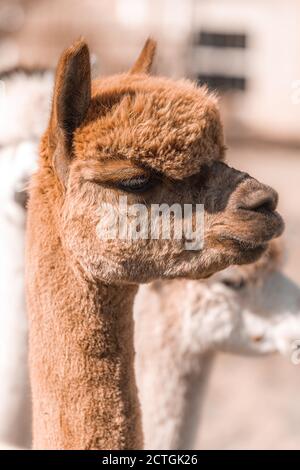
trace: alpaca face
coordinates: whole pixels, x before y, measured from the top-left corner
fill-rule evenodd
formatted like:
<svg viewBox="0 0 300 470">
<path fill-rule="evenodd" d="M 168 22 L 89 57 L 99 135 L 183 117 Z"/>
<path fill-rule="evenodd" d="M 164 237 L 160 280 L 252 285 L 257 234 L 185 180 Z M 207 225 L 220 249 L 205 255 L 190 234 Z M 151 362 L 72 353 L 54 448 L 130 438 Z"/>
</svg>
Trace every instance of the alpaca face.
<svg viewBox="0 0 300 470">
<path fill-rule="evenodd" d="M 176 297 L 174 301 L 176 305 L 180 305 L 181 313 L 176 320 L 182 322 L 181 327 L 183 342 L 189 355 L 196 355 L 211 350 L 215 350 L 248 355 L 258 355 L 279 352 L 290 357 L 293 350 L 293 344 L 300 339 L 300 288 L 280 270 L 280 260 L 277 243 L 271 242 L 268 250 L 258 262 L 243 267 L 233 266 L 220 273 L 213 275 L 205 284 L 193 281 L 180 282 L 172 287 Z M 171 297 L 170 292 L 164 291 L 160 295 Z M 164 289 L 170 289 L 171 284 L 167 284 Z"/>
<path fill-rule="evenodd" d="M 274 352 L 278 352 L 291 358 L 295 342 L 299 343 L 300 337 L 300 287 L 287 276 L 270 260 L 265 266 L 261 266 L 259 262 L 255 264 L 253 272 L 240 268 L 230 268 L 220 276 L 215 276 L 228 305 L 235 306 L 232 310 L 235 321 L 235 325 L 228 339 L 224 349 L 230 350 L 234 352 L 249 354 L 258 354 Z"/>
<path fill-rule="evenodd" d="M 263 252 L 268 241 L 282 232 L 283 226 L 281 219 L 275 212 L 277 197 L 275 192 L 247 175 L 229 167 L 224 162 L 224 149 L 222 128 L 215 98 L 204 89 L 186 81 L 177 82 L 148 76 L 144 73 L 127 74 L 96 81 L 91 87 L 88 50 L 84 43 L 78 43 L 64 54 L 58 67 L 50 125 L 44 142 L 58 178 L 64 188 L 61 218 L 64 245 L 89 275 L 110 282 L 148 282 L 158 277 L 170 278 L 183 276 L 193 278 L 205 277 L 232 264 L 248 263 L 258 258 Z M 186 203 L 195 208 L 197 204 L 204 204 L 204 246 L 195 250 L 186 250 L 186 238 L 167 239 L 148 237 L 132 240 L 118 236 L 107 239 L 100 238 L 97 229 L 99 222 L 106 225 L 101 206 L 110 204 L 116 214 L 120 210 L 119 200 L 123 195 L 129 205 L 142 203 L 149 222 L 153 204 L 177 205 L 183 210 Z M 196 224 L 196 210 L 191 213 L 191 226 Z M 137 63 L 142 66 L 140 57 Z"/>
<path fill-rule="evenodd" d="M 83 172 L 75 162 L 70 172 L 69 186 L 66 194 L 63 211 L 64 227 L 63 231 L 67 245 L 72 253 L 76 255 L 82 266 L 95 277 L 107 280 L 137 282 L 147 282 L 158 277 L 168 278 L 181 277 L 196 278 L 206 276 L 231 264 L 250 262 L 260 256 L 270 235 L 277 233 L 279 223 L 276 215 L 260 213 L 249 214 L 246 210 L 237 209 L 236 198 L 249 186 L 261 188 L 260 183 L 220 162 L 216 162 L 202 168 L 204 173 L 178 181 L 173 181 L 162 178 L 152 187 L 141 193 L 125 191 L 116 184 L 101 183 L 101 171 L 97 180 L 85 179 L 88 162 L 84 164 Z M 204 204 L 204 247 L 199 250 L 187 251 L 184 237 L 178 240 L 149 238 L 133 240 L 115 238 L 104 240 L 98 236 L 97 227 L 103 214 L 98 210 L 104 202 L 111 204 L 118 214 L 120 197 L 126 197 L 129 206 L 141 203 L 145 206 L 150 226 L 152 204 L 166 204 L 170 206 L 177 203 L 183 208 L 185 204 Z M 243 244 L 234 239 L 243 239 Z M 225 182 L 227 189 L 221 190 Z"/>
<path fill-rule="evenodd" d="M 47 117 L 49 110 L 49 98 L 51 89 L 53 85 L 53 78 L 51 73 L 46 71 L 26 69 L 21 69 L 0 73 L 0 80 L 4 83 L 3 94 L 1 98 L 0 117 L 0 189 L 1 210 L 6 222 L 21 227 L 25 224 L 25 208 L 28 196 L 27 186 L 32 173 L 36 170 L 39 142 L 42 133 L 47 124 Z"/>
</svg>

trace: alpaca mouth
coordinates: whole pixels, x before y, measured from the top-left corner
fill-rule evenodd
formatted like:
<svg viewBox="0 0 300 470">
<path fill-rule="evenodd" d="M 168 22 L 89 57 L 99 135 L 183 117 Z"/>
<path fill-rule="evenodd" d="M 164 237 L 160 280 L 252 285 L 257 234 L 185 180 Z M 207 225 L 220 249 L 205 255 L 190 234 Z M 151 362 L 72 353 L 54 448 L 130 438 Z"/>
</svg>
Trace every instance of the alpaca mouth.
<svg viewBox="0 0 300 470">
<path fill-rule="evenodd" d="M 264 248 L 269 241 L 280 236 L 284 230 L 284 223 L 282 218 L 278 212 L 264 209 L 260 209 L 259 211 L 251 212 L 253 211 L 241 210 L 239 215 L 242 215 L 238 223 L 235 224 L 235 228 L 224 234 L 220 237 L 224 240 L 232 241 L 235 245 L 245 250 L 254 250 L 258 248 Z"/>
<path fill-rule="evenodd" d="M 257 241 L 245 239 L 235 235 L 222 236 L 223 240 L 230 244 L 231 249 L 233 249 L 237 256 L 236 260 L 234 264 L 246 264 L 254 262 L 259 259 L 266 250 L 268 246 L 268 241 Z"/>
<path fill-rule="evenodd" d="M 248 218 L 250 214 L 247 214 L 247 220 L 240 220 L 240 229 L 232 231 L 228 233 L 222 234 L 221 239 L 228 242 L 236 249 L 240 252 L 244 252 L 248 256 L 253 255 L 255 256 L 263 253 L 267 247 L 269 241 L 280 236 L 284 229 L 284 223 L 280 215 L 274 211 L 262 210 L 255 213 L 255 217 L 251 214 L 251 220 Z"/>
<path fill-rule="evenodd" d="M 241 210 L 247 213 L 248 213 L 258 219 L 264 221 L 264 223 L 268 223 L 268 224 L 272 223 L 277 229 L 283 231 L 284 225 L 283 219 L 282 218 L 280 214 L 275 210 L 271 210 L 267 207 L 266 206 L 262 206 L 254 211 L 243 209 L 239 209 Z"/>
<path fill-rule="evenodd" d="M 284 222 L 281 216 L 277 211 L 273 210 L 269 210 L 262 208 L 256 211 L 256 218 L 258 237 L 260 243 L 264 243 L 270 241 L 271 239 L 279 237 L 283 232 L 285 227 Z"/>
<path fill-rule="evenodd" d="M 268 244 L 268 241 L 262 241 L 256 242 L 258 241 L 247 240 L 234 235 L 230 235 L 222 237 L 222 238 L 228 240 L 232 242 L 242 250 L 251 251 L 253 251 L 266 248 Z"/>
</svg>

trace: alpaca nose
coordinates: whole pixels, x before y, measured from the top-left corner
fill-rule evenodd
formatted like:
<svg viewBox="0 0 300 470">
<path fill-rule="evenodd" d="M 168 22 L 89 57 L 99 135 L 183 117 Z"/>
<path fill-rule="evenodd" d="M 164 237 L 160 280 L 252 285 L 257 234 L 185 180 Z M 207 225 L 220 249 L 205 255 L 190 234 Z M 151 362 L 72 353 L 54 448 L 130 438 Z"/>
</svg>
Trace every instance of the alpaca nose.
<svg viewBox="0 0 300 470">
<path fill-rule="evenodd" d="M 256 212 L 275 212 L 278 202 L 278 194 L 274 189 L 255 180 L 250 179 L 246 183 L 246 187 L 242 189 L 244 189 L 243 194 L 241 198 L 238 202 L 238 209 L 241 209 Z"/>
</svg>

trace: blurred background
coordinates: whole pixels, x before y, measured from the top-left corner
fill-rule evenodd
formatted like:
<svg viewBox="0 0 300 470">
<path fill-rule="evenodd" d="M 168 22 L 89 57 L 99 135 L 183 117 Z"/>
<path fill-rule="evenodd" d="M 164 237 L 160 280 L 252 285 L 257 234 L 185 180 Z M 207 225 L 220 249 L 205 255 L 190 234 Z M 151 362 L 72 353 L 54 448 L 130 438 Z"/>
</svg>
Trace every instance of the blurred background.
<svg viewBox="0 0 300 470">
<path fill-rule="evenodd" d="M 104 75 L 126 70 L 133 62 L 148 35 L 157 39 L 159 45 L 155 73 L 175 78 L 189 77 L 219 92 L 228 148 L 228 159 L 235 167 L 245 170 L 278 190 L 280 197 L 280 210 L 286 221 L 286 235 L 287 259 L 285 270 L 295 281 L 300 282 L 300 248 L 299 244 L 300 220 L 300 85 L 300 0 L 58 0 L 0 0 L 0 72 L 19 65 L 46 67 L 54 67 L 61 51 L 80 35 L 84 35 L 90 45 L 95 71 Z M 199 437 L 199 448 L 210 449 L 292 449 L 300 449 L 300 368 L 278 357 L 251 359 L 220 355 L 214 368 L 202 419 L 202 425 Z"/>
</svg>

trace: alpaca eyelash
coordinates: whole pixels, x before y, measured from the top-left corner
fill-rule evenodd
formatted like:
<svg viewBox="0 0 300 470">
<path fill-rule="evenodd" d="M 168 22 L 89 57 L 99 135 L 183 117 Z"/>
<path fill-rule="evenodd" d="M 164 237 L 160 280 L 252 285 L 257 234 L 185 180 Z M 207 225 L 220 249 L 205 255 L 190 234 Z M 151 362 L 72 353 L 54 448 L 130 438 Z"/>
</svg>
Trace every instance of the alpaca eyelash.
<svg viewBox="0 0 300 470">
<path fill-rule="evenodd" d="M 125 185 L 127 184 L 135 186 L 133 185 L 136 185 L 143 184 L 149 180 L 149 177 L 147 176 L 138 176 L 122 181 L 121 183 Z"/>
<path fill-rule="evenodd" d="M 142 175 L 120 181 L 117 185 L 118 188 L 126 191 L 133 192 L 140 192 L 144 191 L 150 187 L 151 183 L 151 177 L 146 175 Z"/>
</svg>

